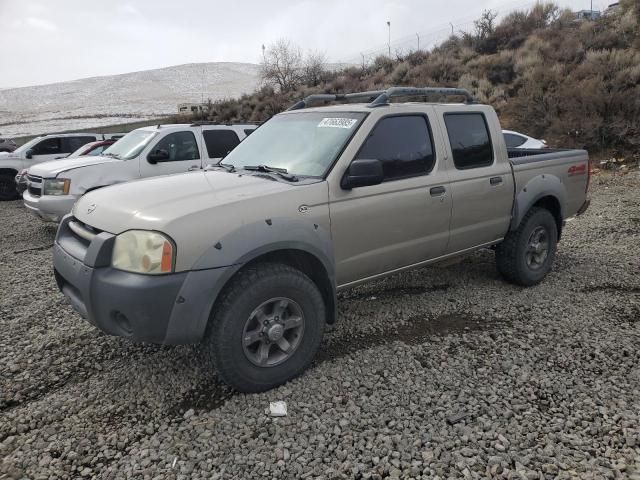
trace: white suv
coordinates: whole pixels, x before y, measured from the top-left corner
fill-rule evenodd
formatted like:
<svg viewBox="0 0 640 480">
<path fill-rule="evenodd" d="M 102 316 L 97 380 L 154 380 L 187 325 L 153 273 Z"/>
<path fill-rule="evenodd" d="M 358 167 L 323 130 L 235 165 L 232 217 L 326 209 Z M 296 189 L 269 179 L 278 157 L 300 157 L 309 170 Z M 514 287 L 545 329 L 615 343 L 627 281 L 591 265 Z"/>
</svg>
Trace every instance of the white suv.
<svg viewBox="0 0 640 480">
<path fill-rule="evenodd" d="M 129 133 L 103 152 L 100 156 L 88 156 L 41 163 L 29 169 L 27 180 L 27 190 L 23 196 L 25 206 L 42 219 L 46 221 L 59 222 L 62 217 L 70 212 L 76 200 L 87 192 L 98 188 L 142 178 L 199 170 L 210 164 L 215 164 L 255 129 L 256 125 L 242 124 L 194 123 L 165 125 L 140 128 Z"/>
</svg>

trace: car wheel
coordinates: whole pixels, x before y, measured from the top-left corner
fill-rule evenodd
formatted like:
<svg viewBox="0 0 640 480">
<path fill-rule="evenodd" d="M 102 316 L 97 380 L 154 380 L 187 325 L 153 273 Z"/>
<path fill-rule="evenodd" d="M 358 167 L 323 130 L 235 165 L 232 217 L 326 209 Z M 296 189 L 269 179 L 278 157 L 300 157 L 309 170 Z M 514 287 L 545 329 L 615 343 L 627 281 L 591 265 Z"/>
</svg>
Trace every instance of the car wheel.
<svg viewBox="0 0 640 480">
<path fill-rule="evenodd" d="M 267 390 L 282 384 L 303 372 L 311 363 L 320 345 L 325 325 L 325 305 L 318 287 L 302 272 L 286 265 L 273 263 L 261 263 L 241 271 L 225 289 L 213 312 L 204 342 L 205 351 L 212 360 L 222 381 L 241 392 L 258 392 Z"/>
<path fill-rule="evenodd" d="M 517 230 L 508 233 L 504 240 L 496 249 L 496 259 L 497 269 L 504 278 L 513 283 L 524 286 L 530 286 L 541 282 L 550 270 L 555 258 L 558 237 L 556 221 L 552 214 L 546 209 L 534 207 L 526 214 Z"/>
<path fill-rule="evenodd" d="M 15 178 L 15 174 L 0 174 L 0 201 L 4 201 L 13 200 L 19 198 L 16 188 Z"/>
</svg>

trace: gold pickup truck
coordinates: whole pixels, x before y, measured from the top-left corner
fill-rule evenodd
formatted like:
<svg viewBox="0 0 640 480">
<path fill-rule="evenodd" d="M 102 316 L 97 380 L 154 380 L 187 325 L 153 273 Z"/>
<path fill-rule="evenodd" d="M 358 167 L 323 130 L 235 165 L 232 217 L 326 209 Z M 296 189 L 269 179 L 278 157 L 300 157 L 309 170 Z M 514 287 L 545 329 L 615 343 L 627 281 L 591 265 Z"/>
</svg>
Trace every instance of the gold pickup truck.
<svg viewBox="0 0 640 480">
<path fill-rule="evenodd" d="M 218 164 L 201 171 L 142 180 L 100 189 L 82 196 L 60 225 L 54 247 L 55 276 L 62 292 L 81 315 L 103 331 L 134 340 L 170 344 L 200 343 L 213 360 L 220 378 L 242 392 L 262 391 L 286 382 L 308 367 L 317 351 L 326 325 L 336 322 L 336 292 L 382 276 L 420 267 L 484 247 L 494 247 L 498 269 L 507 281 L 526 286 L 541 282 L 551 268 L 565 220 L 583 212 L 588 206 L 589 161 L 586 150 L 508 150 L 494 109 L 476 103 L 467 91 L 456 89 L 394 88 L 383 91 L 309 97 L 259 127 Z M 428 103 L 423 100 L 435 94 L 438 100 L 460 96 L 461 103 Z M 413 98 L 419 102 L 393 102 Z"/>
</svg>

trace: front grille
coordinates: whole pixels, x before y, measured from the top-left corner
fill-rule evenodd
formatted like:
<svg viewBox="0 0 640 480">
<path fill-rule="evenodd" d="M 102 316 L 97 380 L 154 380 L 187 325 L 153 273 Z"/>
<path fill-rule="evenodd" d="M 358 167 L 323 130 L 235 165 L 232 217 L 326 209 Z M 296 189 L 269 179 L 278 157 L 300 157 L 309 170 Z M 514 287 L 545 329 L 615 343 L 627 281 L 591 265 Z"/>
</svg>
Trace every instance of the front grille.
<svg viewBox="0 0 640 480">
<path fill-rule="evenodd" d="M 43 180 L 42 177 L 27 174 L 28 191 L 32 196 L 39 197 L 42 195 Z"/>
<path fill-rule="evenodd" d="M 82 222 L 74 217 L 69 222 L 69 228 L 73 235 L 84 243 L 90 243 L 93 238 L 102 231 L 94 228 Z"/>
</svg>

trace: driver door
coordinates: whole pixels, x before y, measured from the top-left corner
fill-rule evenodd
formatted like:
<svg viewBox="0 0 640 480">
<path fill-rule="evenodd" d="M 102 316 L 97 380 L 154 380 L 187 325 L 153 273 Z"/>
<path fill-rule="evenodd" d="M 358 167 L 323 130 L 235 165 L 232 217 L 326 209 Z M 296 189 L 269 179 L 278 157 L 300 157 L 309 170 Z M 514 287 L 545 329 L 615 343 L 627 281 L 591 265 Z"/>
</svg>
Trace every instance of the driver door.
<svg viewBox="0 0 640 480">
<path fill-rule="evenodd" d="M 140 169 L 141 177 L 147 177 L 179 173 L 190 171 L 198 170 L 202 168 L 201 150 L 194 131 L 189 130 L 171 132 L 159 139 L 141 159 Z"/>
</svg>

